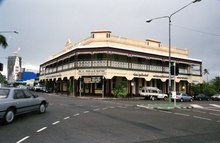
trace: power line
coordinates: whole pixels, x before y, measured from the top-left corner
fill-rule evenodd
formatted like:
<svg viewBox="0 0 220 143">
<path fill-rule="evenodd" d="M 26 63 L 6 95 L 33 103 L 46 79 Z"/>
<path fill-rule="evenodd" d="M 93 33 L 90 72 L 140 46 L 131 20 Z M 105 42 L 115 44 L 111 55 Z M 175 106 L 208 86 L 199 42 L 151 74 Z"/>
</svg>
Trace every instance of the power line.
<svg viewBox="0 0 220 143">
<path fill-rule="evenodd" d="M 199 33 L 212 36 L 220 37 L 220 34 L 210 33 L 212 32 L 207 32 L 195 29 L 182 26 L 178 25 L 171 24 L 173 25 L 173 26 L 187 30 L 193 31 Z"/>
</svg>

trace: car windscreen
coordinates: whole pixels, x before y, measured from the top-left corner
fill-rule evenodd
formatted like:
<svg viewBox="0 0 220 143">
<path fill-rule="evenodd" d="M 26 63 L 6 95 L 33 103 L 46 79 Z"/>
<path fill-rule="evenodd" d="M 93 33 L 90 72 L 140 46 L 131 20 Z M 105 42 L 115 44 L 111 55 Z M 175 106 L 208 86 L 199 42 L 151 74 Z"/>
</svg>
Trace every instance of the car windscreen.
<svg viewBox="0 0 220 143">
<path fill-rule="evenodd" d="M 10 90 L 8 89 L 0 89 L 0 99 L 3 99 L 8 97 L 9 93 Z"/>
</svg>

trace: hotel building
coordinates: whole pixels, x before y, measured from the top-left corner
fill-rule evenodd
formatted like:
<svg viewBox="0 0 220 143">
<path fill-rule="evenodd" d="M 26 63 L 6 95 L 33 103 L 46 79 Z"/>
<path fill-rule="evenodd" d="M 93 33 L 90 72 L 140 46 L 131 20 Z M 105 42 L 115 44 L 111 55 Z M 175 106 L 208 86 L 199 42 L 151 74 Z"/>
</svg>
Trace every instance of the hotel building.
<svg viewBox="0 0 220 143">
<path fill-rule="evenodd" d="M 88 95 L 92 96 L 97 95 L 104 97 L 114 96 L 111 94 L 116 82 L 123 81 L 127 83 L 126 89 L 129 96 L 139 96 L 139 94 L 141 87 L 146 86 L 158 87 L 164 93 L 168 93 L 169 73 L 169 47 L 162 45 L 160 41 L 152 40 L 151 39 L 144 41 L 136 40 L 124 37 L 112 35 L 111 31 L 106 31 L 97 31 L 91 32 L 91 36 L 73 45 L 70 40 L 67 41 L 64 50 L 52 56 L 46 61 L 40 65 L 40 75 L 39 79 L 42 84 L 46 84 L 46 86 L 53 89 L 58 92 L 67 93 L 74 96 L 86 96 Z M 191 87 L 192 83 L 202 83 L 202 60 L 194 59 L 188 57 L 189 54 L 187 49 L 173 48 L 172 46 L 171 51 L 171 64 L 175 63 L 179 70 L 179 74 L 176 76 L 171 76 L 171 90 L 173 90 L 175 82 L 177 92 L 184 92 L 190 95 L 192 94 Z"/>
</svg>

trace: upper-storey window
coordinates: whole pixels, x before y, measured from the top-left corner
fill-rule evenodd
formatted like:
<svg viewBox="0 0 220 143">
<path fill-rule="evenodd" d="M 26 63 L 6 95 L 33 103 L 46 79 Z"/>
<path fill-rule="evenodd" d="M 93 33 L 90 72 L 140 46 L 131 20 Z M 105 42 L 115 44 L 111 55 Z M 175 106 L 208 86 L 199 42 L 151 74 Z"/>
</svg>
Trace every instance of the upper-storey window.
<svg viewBox="0 0 220 143">
<path fill-rule="evenodd" d="M 79 55 L 78 56 L 78 61 L 91 61 L 92 60 L 91 55 L 92 54 L 81 54 Z"/>
<path fill-rule="evenodd" d="M 107 58 L 107 54 L 105 53 L 97 53 L 99 54 L 94 54 L 94 59 L 97 60 L 106 60 Z"/>
<path fill-rule="evenodd" d="M 113 61 L 127 62 L 128 62 L 128 56 L 124 55 L 112 54 L 111 59 Z"/>
</svg>

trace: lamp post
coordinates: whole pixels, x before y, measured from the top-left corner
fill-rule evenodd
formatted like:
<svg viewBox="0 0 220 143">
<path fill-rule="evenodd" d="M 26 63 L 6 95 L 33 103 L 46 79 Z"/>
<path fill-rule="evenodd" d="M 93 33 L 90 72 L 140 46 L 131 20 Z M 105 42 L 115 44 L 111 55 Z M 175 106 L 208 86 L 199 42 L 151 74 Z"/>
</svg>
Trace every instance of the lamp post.
<svg viewBox="0 0 220 143">
<path fill-rule="evenodd" d="M 171 66 L 171 19 L 173 15 L 174 15 L 185 8 L 194 3 L 202 1 L 200 0 L 195 0 L 186 5 L 174 12 L 170 15 L 158 17 L 147 20 L 146 22 L 149 23 L 154 20 L 166 18 L 168 18 L 169 22 L 169 80 L 168 87 L 169 85 L 168 89 L 169 99 L 169 103 L 171 103 L 171 70 L 170 72 Z M 174 107 L 176 107 L 176 98 L 174 98 Z M 174 82 L 175 80 L 175 73 L 174 75 Z M 173 90 L 176 91 L 176 89 Z"/>
<path fill-rule="evenodd" d="M 20 32 L 14 31 L 0 31 L 0 33 L 13 33 L 18 34 Z"/>
</svg>

